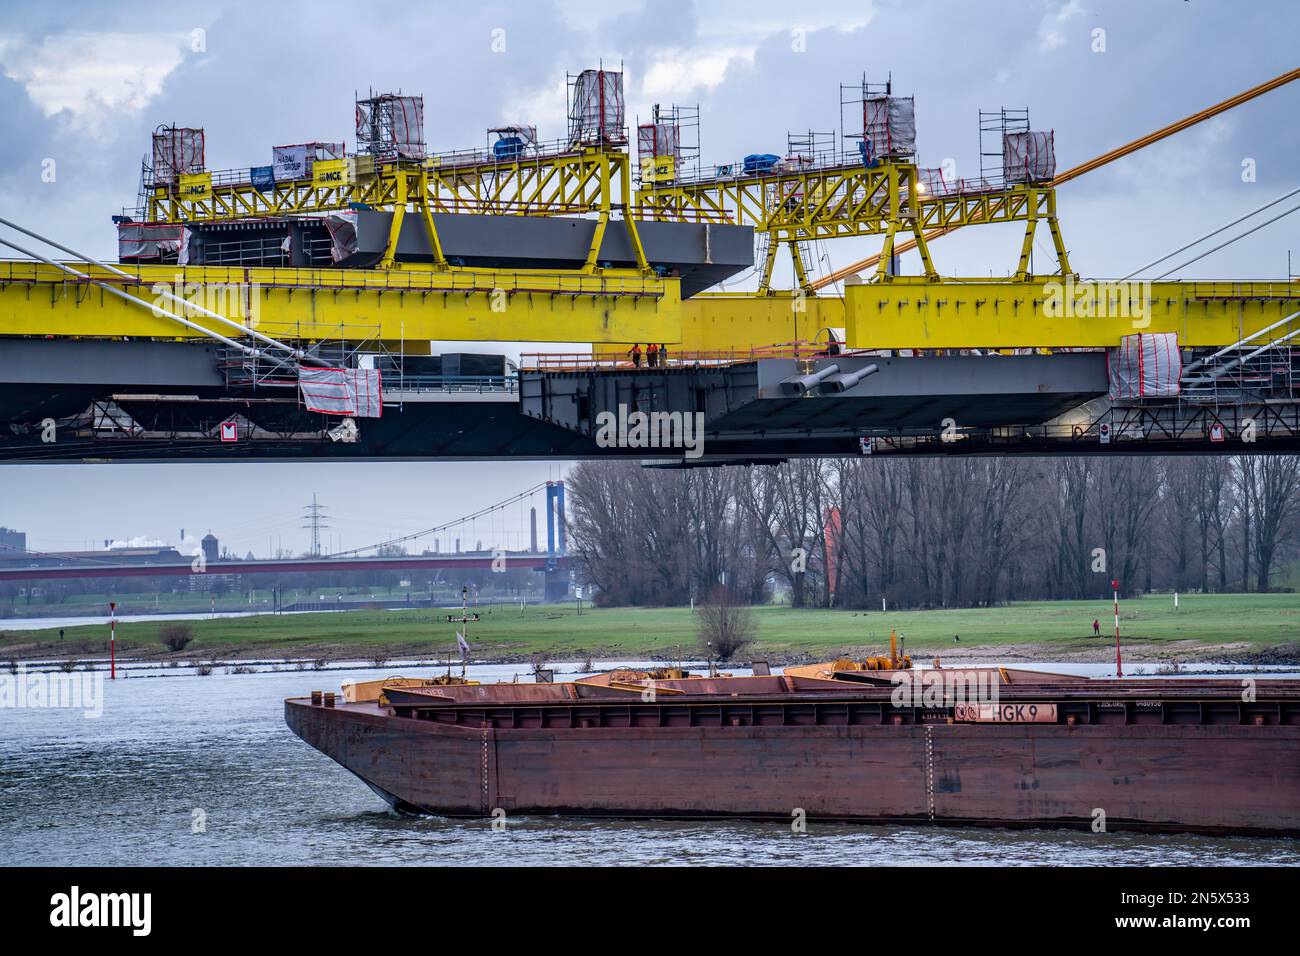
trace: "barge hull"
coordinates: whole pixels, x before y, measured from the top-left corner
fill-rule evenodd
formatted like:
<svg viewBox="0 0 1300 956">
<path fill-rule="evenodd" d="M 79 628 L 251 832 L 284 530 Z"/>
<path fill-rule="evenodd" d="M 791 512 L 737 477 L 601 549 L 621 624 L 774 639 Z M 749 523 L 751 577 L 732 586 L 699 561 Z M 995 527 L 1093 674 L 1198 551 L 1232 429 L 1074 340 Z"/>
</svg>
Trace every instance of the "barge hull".
<svg viewBox="0 0 1300 956">
<path fill-rule="evenodd" d="M 513 814 L 649 817 L 750 817 L 788 820 L 800 810 L 808 818 L 945 825 L 1062 826 L 1183 832 L 1300 835 L 1300 725 L 978 725 L 940 722 L 897 725 L 522 728 L 476 727 L 397 715 L 373 705 L 313 706 L 304 700 L 288 700 L 285 719 L 296 734 L 358 776 L 397 807 L 450 816 L 488 816 L 497 808 Z"/>
</svg>

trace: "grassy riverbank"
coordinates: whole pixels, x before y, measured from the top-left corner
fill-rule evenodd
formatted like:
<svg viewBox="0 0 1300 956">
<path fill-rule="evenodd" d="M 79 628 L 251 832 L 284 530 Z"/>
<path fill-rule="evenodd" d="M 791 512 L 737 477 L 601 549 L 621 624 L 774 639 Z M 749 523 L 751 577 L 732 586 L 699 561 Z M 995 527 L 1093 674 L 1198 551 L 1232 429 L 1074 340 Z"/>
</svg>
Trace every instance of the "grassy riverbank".
<svg viewBox="0 0 1300 956">
<path fill-rule="evenodd" d="M 1050 659 L 1106 660 L 1113 656 L 1113 616 L 1109 601 L 1029 602 L 989 609 L 904 611 L 796 610 L 784 607 L 756 607 L 757 644 L 743 656 L 784 660 L 878 653 L 896 628 L 913 657 L 942 655 L 1017 660 Z M 444 611 L 404 610 L 308 614 L 190 621 L 196 639 L 182 653 L 171 653 L 159 643 L 158 631 L 168 622 L 134 622 L 118 625 L 118 653 L 131 657 L 230 660 L 257 657 L 363 659 L 376 656 L 431 659 L 445 656 L 454 644 L 454 629 Z M 697 657 L 702 653 L 694 616 L 685 608 L 574 609 L 573 605 L 480 608 L 482 621 L 469 627 L 476 660 L 518 661 L 538 654 L 549 659 Z M 1227 659 L 1300 643 L 1300 594 L 1183 596 L 1176 611 L 1170 596 L 1150 596 L 1122 603 L 1122 633 L 1127 657 L 1150 660 Z M 56 629 L 0 633 L 0 658 L 97 656 L 105 651 L 106 626 L 68 628 L 61 642 Z M 1092 620 L 1101 620 L 1102 638 L 1092 638 Z"/>
</svg>

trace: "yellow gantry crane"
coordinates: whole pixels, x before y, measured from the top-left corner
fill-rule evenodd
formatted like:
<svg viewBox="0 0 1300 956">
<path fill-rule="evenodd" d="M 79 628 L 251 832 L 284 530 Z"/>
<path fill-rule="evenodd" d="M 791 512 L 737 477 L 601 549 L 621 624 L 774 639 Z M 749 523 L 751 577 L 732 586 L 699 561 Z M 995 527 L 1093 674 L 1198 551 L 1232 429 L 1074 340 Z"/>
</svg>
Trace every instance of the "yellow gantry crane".
<svg viewBox="0 0 1300 956">
<path fill-rule="evenodd" d="M 448 269 L 432 214 L 476 214 L 535 216 L 597 216 L 596 237 L 582 271 L 593 274 L 604 231 L 614 212 L 623 213 L 639 272 L 650 274 L 643 246 L 622 198 L 631 195 L 629 159 L 624 150 L 604 144 L 533 152 L 504 159 L 450 155 L 377 163 L 369 155 L 317 161 L 309 174 L 298 180 L 277 180 L 268 185 L 254 183 L 245 169 L 193 175 L 182 181 L 156 181 L 146 193 L 145 218 L 149 224 L 209 223 L 252 219 L 315 216 L 361 208 L 394 212 L 393 233 L 381 267 L 394 268 L 396 237 L 407 212 L 422 219 L 435 252 L 434 268 Z"/>
<path fill-rule="evenodd" d="M 1048 185 L 1025 183 L 950 191 L 927 184 L 915 163 L 887 159 L 871 169 L 859 163 L 808 169 L 795 168 L 666 184 L 643 185 L 635 198 L 638 217 L 645 220 L 732 223 L 750 225 L 768 237 L 767 249 L 760 273 L 759 294 L 768 293 L 779 247 L 788 247 L 800 287 L 811 292 L 825 284 L 810 280 L 798 248 L 799 244 L 837 238 L 884 235 L 883 262 L 900 234 L 907 231 L 914 236 L 906 248 L 918 248 L 927 278 L 940 279 L 926 246 L 927 230 L 934 236 L 966 225 L 1023 221 L 1028 226 L 1017 275 L 1027 275 L 1030 249 L 1037 222 L 1047 221 L 1063 273 L 1069 271 L 1068 256 L 1057 217 L 1054 190 Z"/>
<path fill-rule="evenodd" d="M 1297 310 L 1295 283 L 1156 283 L 1141 326 L 1130 316 L 1051 316 L 1046 309 L 1045 283 L 1075 278 L 1058 218 L 1056 186 L 1299 78 L 1296 69 L 1063 173 L 954 184 L 917 165 L 910 154 L 885 152 L 855 162 L 748 164 L 693 176 L 666 156 L 642 156 L 637 189 L 625 140 L 603 135 L 508 151 L 325 158 L 299 176 L 256 181 L 250 171 L 194 171 L 148 184 L 140 213 L 147 225 L 170 226 L 320 218 L 360 209 L 390 212 L 389 234 L 377 269 L 305 268 L 133 264 L 111 271 L 85 265 L 78 278 L 53 265 L 28 261 L 0 262 L 0 327 L 7 335 L 158 336 L 191 335 L 159 316 L 103 293 L 95 283 L 119 286 L 146 300 L 159 284 L 198 298 L 214 287 L 249 288 L 222 309 L 227 316 L 290 341 L 377 339 L 389 343 L 436 339 L 618 343 L 675 342 L 679 351 L 745 349 L 816 338 L 819 329 L 844 328 L 851 348 L 918 348 L 1107 346 L 1132 329 L 1177 331 L 1186 345 L 1231 343 Z M 656 273 L 646 256 L 638 222 L 685 222 L 747 225 L 766 238 L 757 293 L 708 293 L 681 300 L 678 280 Z M 440 239 L 436 216 L 580 217 L 597 222 L 585 260 L 573 269 L 493 269 L 450 262 Z M 1010 278 L 985 280 L 946 278 L 935 269 L 927 244 L 959 227 L 1010 222 L 1026 224 L 1019 259 Z M 820 240 L 882 235 L 881 253 L 819 278 L 810 276 L 800 248 Z M 433 253 L 430 262 L 400 261 L 396 249 L 406 216 L 418 217 Z M 609 223 L 628 230 L 633 268 L 608 268 L 598 260 Z M 1052 276 L 1031 275 L 1030 254 L 1039 222 L 1048 224 L 1056 260 Z M 783 292 L 771 289 L 773 269 L 782 245 L 791 256 L 799 289 Z M 890 258 L 915 247 L 922 257 L 922 276 L 890 276 Z M 848 285 L 844 297 L 812 294 L 866 269 L 874 269 L 874 281 Z"/>
</svg>

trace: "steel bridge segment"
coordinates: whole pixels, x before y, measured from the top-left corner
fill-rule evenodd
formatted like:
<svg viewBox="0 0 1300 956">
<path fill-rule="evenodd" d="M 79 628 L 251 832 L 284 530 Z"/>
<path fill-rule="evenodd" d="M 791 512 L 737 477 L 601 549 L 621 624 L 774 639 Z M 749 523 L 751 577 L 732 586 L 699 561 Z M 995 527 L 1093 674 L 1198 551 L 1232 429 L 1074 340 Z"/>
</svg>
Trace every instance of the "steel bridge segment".
<svg viewBox="0 0 1300 956">
<path fill-rule="evenodd" d="M 1226 346 L 1263 329 L 1300 309 L 1300 282 L 1131 282 L 1087 281 L 1058 276 L 1038 276 L 1025 281 L 952 279 L 937 283 L 914 277 L 896 277 L 886 282 L 847 286 L 844 297 L 846 340 L 851 348 L 888 349 L 920 349 L 1116 347 L 1123 336 L 1141 332 L 1177 332 L 1180 347 Z"/>
<path fill-rule="evenodd" d="M 593 242 L 598 224 L 592 219 L 551 219 L 462 214 L 433 216 L 445 255 L 468 267 L 503 271 L 548 269 L 570 271 L 581 267 Z M 649 264 L 660 274 L 680 277 L 682 298 L 690 297 L 753 266 L 753 230 L 746 226 L 687 223 L 639 223 L 637 231 Z M 393 213 L 362 211 L 357 217 L 357 251 L 341 263 L 349 268 L 365 268 L 377 264 L 386 250 Z M 636 255 L 631 234 L 622 222 L 613 222 L 603 235 L 597 260 L 609 271 L 630 275 L 635 274 Z M 431 263 L 434 257 L 426 229 L 409 217 L 401 223 L 395 253 L 401 263 Z"/>
<path fill-rule="evenodd" d="M 412 379 L 405 391 L 384 390 L 387 406 L 381 419 L 360 419 L 355 443 L 331 436 L 340 419 L 307 412 L 291 385 L 228 384 L 216 370 L 220 349 L 198 342 L 0 340 L 0 461 L 338 460 L 651 459 L 684 461 L 682 448 L 601 446 L 593 428 L 601 412 L 635 411 L 703 414 L 703 456 L 686 464 L 770 461 L 807 455 L 908 454 L 912 455 L 1225 453 L 1293 451 L 1300 446 L 1300 405 L 1286 391 L 1255 395 L 1254 374 L 1224 378 L 1190 398 L 1110 405 L 1104 398 L 1108 388 L 1105 353 L 896 357 L 853 355 L 766 358 L 730 364 L 643 369 L 524 370 L 515 385 L 464 391 Z M 831 363 L 847 374 L 871 364 L 879 369 L 845 391 L 799 393 L 789 384 L 797 377 L 825 370 Z M 243 422 L 237 442 L 220 441 L 220 424 L 235 417 Z M 57 427 L 45 437 L 47 417 Z"/>
<path fill-rule="evenodd" d="M 385 270 L 139 265 L 124 267 L 136 281 L 125 280 L 90 265 L 80 269 L 95 280 L 119 287 L 147 303 L 156 300 L 155 287 L 175 291 L 198 304 L 218 293 L 226 316 L 279 338 L 299 341 L 396 342 L 418 340 L 605 342 L 680 340 L 679 279 L 648 276 L 626 270 L 609 270 L 599 275 L 536 271 L 467 270 L 450 272 L 416 268 Z M 186 338 L 201 335 L 136 304 L 116 299 L 47 265 L 25 261 L 0 261 L 0 330 L 15 336 Z M 220 332 L 219 324 L 197 313 L 191 321 Z"/>
</svg>

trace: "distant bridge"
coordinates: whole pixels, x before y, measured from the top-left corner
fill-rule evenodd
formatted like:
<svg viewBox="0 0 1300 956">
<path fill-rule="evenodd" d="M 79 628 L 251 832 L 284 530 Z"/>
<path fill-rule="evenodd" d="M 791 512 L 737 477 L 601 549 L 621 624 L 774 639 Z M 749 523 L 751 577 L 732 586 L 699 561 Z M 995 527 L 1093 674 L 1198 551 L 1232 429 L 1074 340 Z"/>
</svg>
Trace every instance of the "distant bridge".
<svg viewBox="0 0 1300 956">
<path fill-rule="evenodd" d="M 423 569 L 442 569 L 491 570 L 495 567 L 504 570 L 560 571 L 570 569 L 569 556 L 527 552 L 504 552 L 499 555 L 487 554 L 436 554 L 394 557 L 330 557 L 268 560 L 166 563 L 153 564 L 100 562 L 93 564 L 66 564 L 0 568 L 0 581 L 84 578 L 313 573 L 341 571 L 399 571 Z"/>
</svg>

